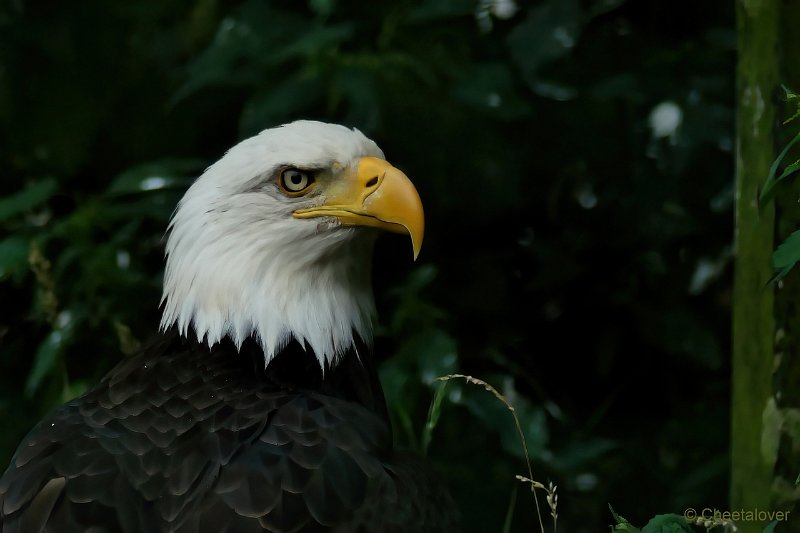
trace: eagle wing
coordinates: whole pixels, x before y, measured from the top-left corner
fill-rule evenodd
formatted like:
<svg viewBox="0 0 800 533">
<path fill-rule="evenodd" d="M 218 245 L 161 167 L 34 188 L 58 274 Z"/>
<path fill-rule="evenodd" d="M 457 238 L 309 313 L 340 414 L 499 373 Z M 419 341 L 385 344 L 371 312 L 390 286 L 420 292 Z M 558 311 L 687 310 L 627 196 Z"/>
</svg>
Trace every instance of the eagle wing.
<svg viewBox="0 0 800 533">
<path fill-rule="evenodd" d="M 174 342 L 161 349 L 126 359 L 91 392 L 65 405 L 35 427 L 21 445 L 0 482 L 0 514 L 4 532 L 139 531 L 259 532 L 364 531 L 453 531 L 455 514 L 451 500 L 419 460 L 394 454 L 391 439 L 385 420 L 356 403 L 311 391 L 278 389 L 255 381 L 236 358 L 238 354 L 175 346 Z"/>
</svg>

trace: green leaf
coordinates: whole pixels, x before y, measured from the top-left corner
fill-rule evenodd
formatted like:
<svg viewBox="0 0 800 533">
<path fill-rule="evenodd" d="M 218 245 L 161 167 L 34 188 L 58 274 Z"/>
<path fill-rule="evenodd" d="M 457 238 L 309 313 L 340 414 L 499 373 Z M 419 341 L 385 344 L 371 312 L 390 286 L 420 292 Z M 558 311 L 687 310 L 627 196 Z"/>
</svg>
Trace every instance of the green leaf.
<svg viewBox="0 0 800 533">
<path fill-rule="evenodd" d="M 347 112 L 346 119 L 347 123 L 356 124 L 363 132 L 374 132 L 379 122 L 382 106 L 379 98 L 378 87 L 380 87 L 380 80 L 376 77 L 376 73 L 369 69 L 361 66 L 351 66 L 342 69 L 337 73 L 336 84 L 347 106 Z"/>
<path fill-rule="evenodd" d="M 290 60 L 329 53 L 353 35 L 356 26 L 348 22 L 335 25 L 326 25 L 318 21 L 309 21 L 306 16 L 273 7 L 260 0 L 245 1 L 232 15 L 223 19 L 211 44 L 189 64 L 185 83 L 176 91 L 171 100 L 172 105 L 208 86 L 260 87 L 268 79 L 279 79 L 298 65 L 282 69 L 278 74 L 270 71 Z"/>
<path fill-rule="evenodd" d="M 792 267 L 788 267 L 777 271 L 772 276 L 765 285 L 765 287 L 769 287 L 768 286 L 778 282 L 785 278 L 792 269 Z"/>
<path fill-rule="evenodd" d="M 772 253 L 772 263 L 776 273 L 771 281 L 778 281 L 784 278 L 792 269 L 800 259 L 800 230 L 796 230 Z"/>
<path fill-rule="evenodd" d="M 37 349 L 32 369 L 27 378 L 25 389 L 26 396 L 32 397 L 41 385 L 45 377 L 59 371 L 59 359 L 65 347 L 71 342 L 78 323 L 82 322 L 83 313 L 73 310 L 67 310 L 60 313 L 54 327 Z"/>
<path fill-rule="evenodd" d="M 34 364 L 26 382 L 25 392 L 27 397 L 32 397 L 36 392 L 45 376 L 51 373 L 56 364 L 57 358 L 62 342 L 62 336 L 60 332 L 52 331 L 40 345 L 34 359 Z"/>
<path fill-rule="evenodd" d="M 773 533 L 778 523 L 777 521 L 772 521 L 764 528 L 762 533 Z"/>
<path fill-rule="evenodd" d="M 423 431 L 421 447 L 422 453 L 426 454 L 432 438 L 433 431 L 438 423 L 441 413 L 442 403 L 445 397 L 445 392 L 448 382 L 446 381 L 440 381 L 435 389 L 434 396 L 431 403 L 426 424 Z"/>
<path fill-rule="evenodd" d="M 502 533 L 510 533 L 513 520 L 514 512 L 516 506 L 518 490 L 519 484 L 515 483 L 513 486 L 503 526 Z"/>
<path fill-rule="evenodd" d="M 330 16 L 334 12 L 336 8 L 336 0 L 309 0 L 309 8 L 315 13 L 321 16 L 326 17 Z"/>
<path fill-rule="evenodd" d="M 772 265 L 775 269 L 784 268 L 788 266 L 793 266 L 800 258 L 800 230 L 798 230 L 789 235 L 772 255 Z"/>
<path fill-rule="evenodd" d="M 629 533 L 640 533 L 640 530 L 632 525 L 623 517 L 617 514 L 612 507 L 611 504 L 608 504 L 609 509 L 616 524 L 612 528 L 612 532 Z"/>
<path fill-rule="evenodd" d="M 412 272 L 401 286 L 391 290 L 391 294 L 397 297 L 396 310 L 390 321 L 390 328 L 394 335 L 408 337 L 436 322 L 436 321 L 444 316 L 444 312 L 433 305 L 422 294 L 435 278 L 437 273 L 436 267 L 431 264 L 426 264 L 419 267 Z"/>
<path fill-rule="evenodd" d="M 484 427 L 499 434 L 503 449 L 512 456 L 524 458 L 524 453 L 512 415 L 503 403 L 493 398 L 491 394 L 479 387 L 470 386 L 465 387 L 458 383 L 461 391 L 459 400 Z M 528 452 L 535 458 L 544 450 L 549 440 L 549 432 L 544 409 L 537 405 L 533 405 L 530 401 L 515 390 L 511 376 L 488 376 L 486 381 L 496 386 L 498 390 L 513 406 L 520 423 L 520 427 L 527 443 Z"/>
<path fill-rule="evenodd" d="M 408 292 L 417 294 L 431 284 L 435 279 L 437 275 L 437 267 L 432 264 L 423 264 L 413 270 L 408 276 L 403 286 L 392 291 L 396 293 Z"/>
<path fill-rule="evenodd" d="M 784 121 L 783 124 L 785 125 L 799 117 L 800 117 L 800 95 L 794 92 L 786 86 L 782 84 L 782 88 L 784 91 L 787 102 L 794 102 L 796 106 L 795 113 Z"/>
<path fill-rule="evenodd" d="M 281 28 L 296 27 L 296 23 L 262 2 L 249 1 L 244 3 L 231 15 L 221 20 L 213 40 L 187 67 L 186 81 L 172 97 L 172 104 L 209 85 L 236 85 L 258 83 L 258 64 L 255 55 L 265 53 L 271 43 L 269 32 L 257 31 L 258 27 L 270 27 L 282 33 Z"/>
<path fill-rule="evenodd" d="M 457 363 L 457 348 L 455 340 L 443 330 L 437 329 L 432 329 L 424 335 L 415 338 L 413 342 L 403 347 L 407 350 L 412 350 L 416 355 L 420 381 L 430 386 L 435 385 L 437 377 L 455 372 Z"/>
<path fill-rule="evenodd" d="M 203 169 L 203 162 L 196 159 L 165 159 L 138 165 L 130 168 L 116 176 L 106 191 L 110 194 L 123 194 L 140 193 L 171 188 L 184 189 L 197 175 Z"/>
<path fill-rule="evenodd" d="M 608 506 L 609 510 L 611 513 L 613 518 L 617 524 L 624 523 L 628 522 L 624 518 L 617 514 L 609 502 Z"/>
<path fill-rule="evenodd" d="M 780 181 L 784 179 L 795 172 L 800 169 L 800 160 L 790 164 L 785 167 L 782 173 L 775 181 Z"/>
<path fill-rule="evenodd" d="M 587 16 L 591 18 L 600 16 L 610 12 L 622 6 L 628 0 L 598 0 L 589 5 Z"/>
<path fill-rule="evenodd" d="M 13 236 L 4 240 L 0 241 L 0 280 L 13 275 L 17 279 L 28 270 L 28 257 L 30 244 L 27 239 L 19 236 Z"/>
<path fill-rule="evenodd" d="M 509 68 L 501 64 L 480 64 L 466 70 L 461 80 L 454 88 L 454 95 L 456 99 L 465 103 L 488 115 L 508 120 L 520 119 L 530 113 L 530 105 L 518 93 L 514 85 L 513 77 Z"/>
<path fill-rule="evenodd" d="M 531 9 L 526 19 L 512 30 L 508 37 L 507 42 L 513 59 L 521 71 L 528 84 L 533 86 L 536 82 L 536 75 L 541 67 L 547 63 L 568 55 L 577 43 L 583 24 L 581 8 L 577 0 L 549 0 Z"/>
<path fill-rule="evenodd" d="M 7 220 L 19 214 L 26 212 L 49 199 L 57 190 L 57 183 L 55 179 L 51 178 L 32 183 L 27 186 L 21 191 L 6 197 L 0 198 L 0 222 Z"/>
<path fill-rule="evenodd" d="M 240 130 L 244 136 L 254 135 L 265 128 L 286 122 L 294 118 L 298 118 L 301 111 L 309 108 L 324 95 L 324 89 L 325 85 L 321 79 L 315 76 L 299 76 L 288 78 L 257 93 L 247 101 L 241 115 L 240 122 Z"/>
<path fill-rule="evenodd" d="M 76 380 L 68 383 L 65 387 L 63 391 L 63 396 L 62 400 L 66 402 L 70 400 L 79 396 L 88 390 L 93 384 L 86 380 Z"/>
<path fill-rule="evenodd" d="M 673 514 L 657 515 L 653 518 L 642 528 L 641 533 L 692 533 L 692 529 L 684 516 Z"/>
<path fill-rule="evenodd" d="M 455 341 L 446 332 L 434 327 L 429 327 L 409 336 L 401 344 L 392 358 L 380 366 L 380 377 L 387 402 L 408 439 L 407 445 L 415 448 L 419 447 L 426 448 L 430 443 L 433 430 L 438 422 L 442 403 L 440 384 L 436 378 L 456 371 L 457 358 Z M 409 413 L 419 412 L 423 405 L 429 401 L 430 388 L 434 388 L 433 403 L 429 405 L 429 413 L 427 423 L 422 429 L 428 435 L 417 438 Z M 417 417 L 418 428 L 422 421 Z"/>
<path fill-rule="evenodd" d="M 629 533 L 642 533 L 639 529 L 629 523 L 625 522 L 614 526 L 613 525 L 612 532 Z"/>
<path fill-rule="evenodd" d="M 800 141 L 800 133 L 798 133 L 784 148 L 772 164 L 770 170 L 759 197 L 759 201 L 762 206 L 772 199 L 775 193 L 775 189 L 778 183 L 793 173 L 796 168 L 790 172 L 785 171 L 778 177 L 776 177 L 781 163 L 793 146 Z M 790 167 L 798 163 L 793 163 Z"/>
<path fill-rule="evenodd" d="M 151 195 L 143 196 L 136 200 L 102 204 L 98 206 L 98 215 L 102 221 L 121 221 L 151 219 L 166 222 L 173 211 L 177 202 L 180 198 L 183 188 L 179 188 L 172 194 L 168 194 L 164 191 L 154 191 Z"/>
<path fill-rule="evenodd" d="M 354 25 L 350 23 L 343 23 L 333 26 L 327 26 L 319 25 L 305 28 L 305 31 L 299 32 L 295 35 L 293 40 L 288 40 L 287 44 L 275 50 L 271 56 L 271 60 L 274 65 L 286 60 L 315 54 L 335 48 L 336 45 L 349 39 L 354 32 Z"/>
<path fill-rule="evenodd" d="M 451 19 L 460 17 L 471 16 L 475 13 L 476 5 L 475 0 L 426 0 L 422 5 L 416 8 L 410 13 L 409 22 L 429 22 L 444 19 Z"/>
</svg>

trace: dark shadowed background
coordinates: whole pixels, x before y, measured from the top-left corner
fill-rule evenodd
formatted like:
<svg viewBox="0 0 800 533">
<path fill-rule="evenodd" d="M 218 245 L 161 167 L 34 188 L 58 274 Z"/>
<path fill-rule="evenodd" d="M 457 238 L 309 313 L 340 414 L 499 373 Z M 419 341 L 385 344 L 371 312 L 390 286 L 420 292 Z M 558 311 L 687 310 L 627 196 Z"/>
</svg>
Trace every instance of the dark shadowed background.
<svg viewBox="0 0 800 533">
<path fill-rule="evenodd" d="M 379 143 L 389 160 L 408 174 L 419 189 L 427 214 L 426 242 L 416 264 L 404 239 L 388 235 L 379 241 L 374 274 L 382 326 L 376 344 L 399 445 L 419 449 L 436 376 L 461 371 L 495 385 L 517 408 L 532 457 L 535 480 L 557 483 L 560 532 L 604 532 L 612 521 L 607 504 L 634 523 L 691 506 L 725 507 L 728 493 L 729 363 L 735 38 L 732 2 L 675 0 L 413 0 L 378 3 L 337 0 L 52 1 L 3 0 L 0 4 L 0 394 L 0 462 L 4 467 L 22 436 L 53 406 L 80 393 L 156 331 L 165 229 L 174 205 L 195 176 L 238 140 L 292 119 L 310 118 L 356 126 Z M 502 404 L 479 387 L 451 381 L 429 450 L 460 503 L 468 532 L 502 531 L 511 510 L 510 531 L 539 531 L 532 497 L 514 476 L 527 473 L 512 417 Z"/>
</svg>

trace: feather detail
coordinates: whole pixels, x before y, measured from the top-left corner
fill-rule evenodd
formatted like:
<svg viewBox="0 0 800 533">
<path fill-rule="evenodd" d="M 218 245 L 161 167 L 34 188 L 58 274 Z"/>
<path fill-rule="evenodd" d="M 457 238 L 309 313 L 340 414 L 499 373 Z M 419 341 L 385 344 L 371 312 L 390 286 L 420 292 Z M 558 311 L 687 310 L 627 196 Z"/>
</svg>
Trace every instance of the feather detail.
<svg viewBox="0 0 800 533">
<path fill-rule="evenodd" d="M 351 350 L 323 379 L 313 357 L 294 342 L 264 371 L 261 350 L 255 342 L 247 339 L 239 350 L 227 339 L 210 349 L 205 344 L 180 338 L 174 330 L 143 353 L 124 359 L 97 387 L 53 412 L 26 437 L 0 481 L 0 523 L 4 531 L 224 531 L 451 532 L 457 530 L 457 512 L 443 487 L 430 474 L 421 460 L 392 451 L 392 440 L 374 367 L 364 368 Z"/>
<path fill-rule="evenodd" d="M 374 234 L 362 228 L 341 227 L 336 219 L 298 220 L 291 216 L 297 208 L 323 200 L 319 197 L 298 199 L 282 195 L 271 178 L 281 167 L 328 169 L 331 173 L 347 169 L 362 156 L 384 157 L 378 146 L 358 131 L 320 122 L 300 121 L 266 131 L 237 145 L 195 181 L 182 199 L 170 223 L 163 297 L 162 331 L 175 324 L 183 336 L 192 334 L 212 347 L 228 335 L 237 346 L 253 335 L 265 351 L 265 366 L 290 340 L 298 340 L 317 355 L 321 369 L 332 366 L 355 343 L 354 333 L 371 343 L 375 310 L 370 273 Z"/>
</svg>

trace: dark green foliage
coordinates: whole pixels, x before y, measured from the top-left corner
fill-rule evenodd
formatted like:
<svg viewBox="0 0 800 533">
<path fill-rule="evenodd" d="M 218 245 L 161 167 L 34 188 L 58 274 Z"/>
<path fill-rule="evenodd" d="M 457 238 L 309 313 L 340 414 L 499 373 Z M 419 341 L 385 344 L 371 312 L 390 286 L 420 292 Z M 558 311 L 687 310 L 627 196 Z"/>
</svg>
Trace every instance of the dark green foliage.
<svg viewBox="0 0 800 533">
<path fill-rule="evenodd" d="M 776 272 L 775 279 L 781 279 L 791 270 L 800 259 L 800 229 L 790 235 L 776 250 L 772 255 L 773 266 Z"/>
<path fill-rule="evenodd" d="M 363 129 L 417 185 L 426 207 L 427 238 L 418 264 L 409 264 L 406 243 L 387 235 L 378 244 L 374 278 L 382 324 L 375 346 L 399 444 L 425 450 L 442 467 L 473 531 L 501 530 L 513 487 L 525 469 L 512 417 L 481 389 L 453 381 L 444 389 L 434 430 L 425 427 L 438 375 L 459 371 L 487 380 L 515 404 L 533 461 L 534 477 L 559 485 L 559 531 L 606 531 L 610 500 L 636 523 L 692 505 L 724 508 L 727 489 L 730 266 L 732 232 L 733 58 L 732 6 L 726 1 L 539 0 L 506 11 L 476 0 L 405 0 L 367 3 L 342 0 L 289 0 L 82 2 L 80 10 L 66 2 L 17 0 L 0 6 L 0 337 L 0 457 L 7 461 L 20 438 L 45 411 L 96 382 L 113 364 L 153 334 L 158 324 L 164 231 L 177 200 L 194 177 L 239 139 L 297 117 L 339 122 Z M 510 530 L 530 531 L 539 524 L 526 490 L 521 490 Z"/>
<path fill-rule="evenodd" d="M 779 184 L 791 177 L 795 177 L 796 173 L 800 168 L 800 159 L 785 165 L 779 175 L 778 172 L 787 156 L 795 145 L 800 141 L 800 133 L 797 133 L 786 145 L 775 160 L 771 167 L 759 199 L 762 205 L 772 200 L 777 192 Z M 777 248 L 772 257 L 775 274 L 772 281 L 778 281 L 784 278 L 793 268 L 800 259 L 800 232 L 794 232 Z M 787 102 L 794 107 L 791 115 L 783 123 L 788 125 L 800 116 L 800 96 L 784 86 L 784 90 Z"/>
<path fill-rule="evenodd" d="M 630 531 L 631 533 L 635 533 L 639 531 L 638 529 L 633 526 L 623 517 L 616 513 L 611 505 L 609 503 L 609 510 L 615 522 L 614 526 L 612 526 L 612 531 Z"/>
<path fill-rule="evenodd" d="M 651 519 L 642 529 L 642 533 L 689 533 L 693 531 L 691 527 L 687 524 L 686 520 L 683 516 L 674 514 L 670 514 L 666 515 L 659 515 Z"/>
<path fill-rule="evenodd" d="M 658 515 L 654 517 L 641 529 L 635 527 L 624 518 L 616 513 L 609 504 L 609 509 L 616 524 L 611 529 L 612 532 L 626 533 L 690 533 L 694 531 L 683 516 L 674 514 Z"/>
</svg>

